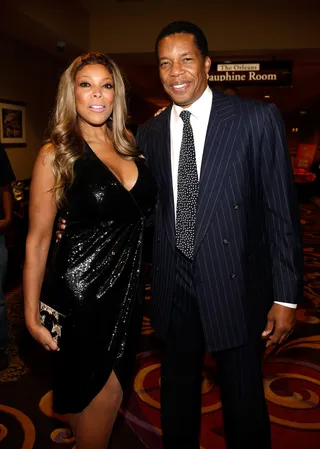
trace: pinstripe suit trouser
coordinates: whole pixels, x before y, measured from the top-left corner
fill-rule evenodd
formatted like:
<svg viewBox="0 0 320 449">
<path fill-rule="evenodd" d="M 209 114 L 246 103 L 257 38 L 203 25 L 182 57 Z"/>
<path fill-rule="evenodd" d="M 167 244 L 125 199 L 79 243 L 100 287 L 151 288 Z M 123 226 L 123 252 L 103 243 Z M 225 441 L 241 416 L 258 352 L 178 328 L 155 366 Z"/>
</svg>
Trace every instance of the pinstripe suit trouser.
<svg viewBox="0 0 320 449">
<path fill-rule="evenodd" d="M 205 351 L 205 344 L 199 312 L 198 303 L 193 284 L 192 263 L 177 250 L 176 277 L 176 286 L 170 328 L 162 361 L 161 384 L 161 409 L 164 449 L 199 449 L 199 443 L 201 412 L 201 389 L 203 362 Z M 259 342 L 218 352 L 213 355 L 216 360 L 217 372 L 217 380 L 219 384 L 223 409 L 225 437 L 228 449 L 270 449 L 270 424 L 263 389 L 261 370 L 261 354 Z"/>
</svg>

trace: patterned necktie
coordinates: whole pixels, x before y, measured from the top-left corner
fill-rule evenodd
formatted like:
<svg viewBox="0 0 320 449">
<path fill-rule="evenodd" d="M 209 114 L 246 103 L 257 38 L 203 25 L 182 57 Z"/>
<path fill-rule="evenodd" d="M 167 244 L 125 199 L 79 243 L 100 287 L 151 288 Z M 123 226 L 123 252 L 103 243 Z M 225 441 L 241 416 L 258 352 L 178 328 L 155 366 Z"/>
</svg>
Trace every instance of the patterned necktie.
<svg viewBox="0 0 320 449">
<path fill-rule="evenodd" d="M 181 111 L 180 116 L 183 121 L 183 133 L 179 160 L 178 173 L 177 205 L 176 216 L 176 247 L 189 259 L 193 259 L 195 228 L 196 210 L 199 186 L 196 162 L 194 141 L 192 128 L 190 122 L 191 113 L 188 111 Z"/>
</svg>

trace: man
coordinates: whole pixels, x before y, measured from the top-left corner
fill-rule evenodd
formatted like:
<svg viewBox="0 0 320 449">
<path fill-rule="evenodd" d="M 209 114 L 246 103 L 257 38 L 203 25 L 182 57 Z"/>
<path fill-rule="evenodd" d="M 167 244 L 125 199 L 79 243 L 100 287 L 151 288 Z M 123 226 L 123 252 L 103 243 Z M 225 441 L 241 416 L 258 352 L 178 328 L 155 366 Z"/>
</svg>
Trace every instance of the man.
<svg viewBox="0 0 320 449">
<path fill-rule="evenodd" d="M 161 406 L 164 449 L 199 449 L 202 368 L 205 350 L 215 357 L 223 407 L 225 436 L 228 449 L 270 449 L 270 424 L 264 396 L 261 368 L 261 337 L 267 340 L 267 346 L 284 342 L 295 324 L 295 307 L 301 296 L 302 255 L 299 232 L 299 216 L 284 128 L 279 112 L 274 105 L 247 100 L 209 90 L 207 80 L 211 62 L 206 37 L 197 26 L 187 22 L 172 22 L 161 31 L 155 46 L 161 81 L 174 104 L 139 128 L 137 142 L 147 159 L 160 188 L 156 210 L 153 263 L 151 318 L 156 334 L 165 341 L 161 378 Z"/>
<path fill-rule="evenodd" d="M 6 312 L 6 306 L 3 288 L 4 280 L 7 264 L 7 250 L 3 233 L 12 221 L 13 200 L 10 183 L 15 180 L 15 177 L 5 150 L 2 144 L 0 144 L 0 370 L 6 369 L 8 365 L 8 357 L 7 353 L 8 341 L 8 326 Z"/>
</svg>

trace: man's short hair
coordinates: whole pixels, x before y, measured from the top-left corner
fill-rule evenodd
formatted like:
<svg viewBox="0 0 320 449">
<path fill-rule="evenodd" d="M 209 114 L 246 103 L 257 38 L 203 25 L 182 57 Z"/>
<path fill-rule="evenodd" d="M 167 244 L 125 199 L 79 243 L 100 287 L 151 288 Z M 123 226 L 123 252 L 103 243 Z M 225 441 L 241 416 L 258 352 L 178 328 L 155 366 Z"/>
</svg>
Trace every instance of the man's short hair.
<svg viewBox="0 0 320 449">
<path fill-rule="evenodd" d="M 175 21 L 170 23 L 162 29 L 157 38 L 155 46 L 155 53 L 158 62 L 158 50 L 159 42 L 164 38 L 171 35 L 180 33 L 191 34 L 194 36 L 194 41 L 202 56 L 204 60 L 209 55 L 208 44 L 206 37 L 201 29 L 196 25 L 190 22 L 184 21 Z"/>
</svg>

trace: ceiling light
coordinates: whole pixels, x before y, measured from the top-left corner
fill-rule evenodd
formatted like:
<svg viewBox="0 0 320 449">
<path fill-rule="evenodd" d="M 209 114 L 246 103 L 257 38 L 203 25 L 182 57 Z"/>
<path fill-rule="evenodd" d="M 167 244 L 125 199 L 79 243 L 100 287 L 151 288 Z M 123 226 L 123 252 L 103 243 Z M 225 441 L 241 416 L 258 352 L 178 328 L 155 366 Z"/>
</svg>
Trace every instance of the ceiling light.
<svg viewBox="0 0 320 449">
<path fill-rule="evenodd" d="M 264 95 L 265 100 L 266 99 L 270 99 L 270 95 Z"/>
</svg>

